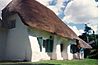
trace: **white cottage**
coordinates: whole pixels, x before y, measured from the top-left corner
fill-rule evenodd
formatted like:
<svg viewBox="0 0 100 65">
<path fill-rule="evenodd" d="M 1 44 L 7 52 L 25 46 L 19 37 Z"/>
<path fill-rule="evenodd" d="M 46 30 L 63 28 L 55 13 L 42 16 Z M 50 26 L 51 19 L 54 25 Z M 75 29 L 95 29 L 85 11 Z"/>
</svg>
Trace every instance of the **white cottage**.
<svg viewBox="0 0 100 65">
<path fill-rule="evenodd" d="M 11 2 L 3 9 L 2 14 L 2 24 L 0 28 L 0 60 L 18 61 L 32 61 L 47 60 L 54 59 L 58 60 L 62 60 L 69 59 L 69 60 L 73 59 L 73 53 L 72 55 L 68 49 L 69 48 L 71 48 L 67 46 L 71 44 L 76 44 L 76 39 L 79 40 L 79 45 L 80 43 L 81 47 L 88 48 L 92 48 L 87 43 L 82 40 L 66 25 L 49 9 L 43 5 L 34 0 L 14 0 Z"/>
</svg>

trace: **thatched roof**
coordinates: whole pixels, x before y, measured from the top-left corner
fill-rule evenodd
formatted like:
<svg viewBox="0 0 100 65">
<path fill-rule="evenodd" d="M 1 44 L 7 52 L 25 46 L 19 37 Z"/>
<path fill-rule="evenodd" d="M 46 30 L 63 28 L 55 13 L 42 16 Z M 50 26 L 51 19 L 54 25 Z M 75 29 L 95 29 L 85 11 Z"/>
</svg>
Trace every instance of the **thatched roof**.
<svg viewBox="0 0 100 65">
<path fill-rule="evenodd" d="M 18 13 L 22 20 L 25 25 L 26 23 L 26 25 L 31 27 L 34 28 L 40 29 L 54 34 L 59 35 L 66 38 L 73 39 L 77 39 L 81 40 L 80 39 L 73 31 L 74 30 L 72 30 L 65 24 L 56 16 L 54 12 L 53 12 L 49 9 L 43 5 L 38 2 L 34 0 L 13 0 L 12 2 L 8 4 L 8 5 L 3 11 L 3 18 L 4 18 L 10 15 L 10 14 L 17 13 Z"/>
<path fill-rule="evenodd" d="M 79 40 L 80 47 L 87 48 L 92 48 L 90 45 L 81 39 L 77 39 Z"/>
</svg>

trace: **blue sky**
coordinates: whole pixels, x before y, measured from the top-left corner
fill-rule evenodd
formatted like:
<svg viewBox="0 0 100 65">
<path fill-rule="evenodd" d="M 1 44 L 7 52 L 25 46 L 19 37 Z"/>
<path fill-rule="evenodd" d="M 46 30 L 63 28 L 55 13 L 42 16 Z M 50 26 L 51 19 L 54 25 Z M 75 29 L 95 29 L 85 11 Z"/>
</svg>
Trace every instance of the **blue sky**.
<svg viewBox="0 0 100 65">
<path fill-rule="evenodd" d="M 72 29 L 77 35 L 81 35 L 84 31 L 84 24 L 86 24 L 92 28 L 96 33 L 98 32 L 97 27 L 98 29 L 97 23 L 98 25 L 98 13 L 96 5 L 97 7 L 97 5 L 95 1 L 93 0 L 36 0 L 41 3 L 55 12 L 56 15 L 61 19 L 62 19 L 62 21 Z M 0 0 L 0 10 L 2 10 L 11 0 Z M 1 14 L 1 11 L 0 12 Z"/>
</svg>

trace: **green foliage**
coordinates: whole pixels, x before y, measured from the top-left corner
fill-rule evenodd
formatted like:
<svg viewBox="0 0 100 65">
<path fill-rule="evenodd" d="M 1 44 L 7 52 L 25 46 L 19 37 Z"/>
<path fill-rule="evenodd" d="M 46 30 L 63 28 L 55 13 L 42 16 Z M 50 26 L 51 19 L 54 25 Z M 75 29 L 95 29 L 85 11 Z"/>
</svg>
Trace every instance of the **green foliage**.
<svg viewBox="0 0 100 65">
<path fill-rule="evenodd" d="M 85 58 L 89 57 L 87 58 L 97 59 L 98 57 L 98 35 L 96 34 L 95 33 L 92 29 L 85 24 L 85 30 L 84 28 L 85 33 L 81 34 L 83 35 L 78 36 L 86 42 L 89 43 L 92 47 L 92 49 L 91 50 L 87 49 L 84 50 L 85 54 Z M 93 32 L 90 32 L 91 31 Z M 91 33 L 91 34 L 90 35 L 90 33 Z M 90 43 L 91 42 L 93 43 Z"/>
<path fill-rule="evenodd" d="M 88 24 L 85 24 L 85 29 L 84 30 L 86 34 L 90 33 L 92 29 L 90 29 L 92 28 L 86 25 Z"/>
</svg>

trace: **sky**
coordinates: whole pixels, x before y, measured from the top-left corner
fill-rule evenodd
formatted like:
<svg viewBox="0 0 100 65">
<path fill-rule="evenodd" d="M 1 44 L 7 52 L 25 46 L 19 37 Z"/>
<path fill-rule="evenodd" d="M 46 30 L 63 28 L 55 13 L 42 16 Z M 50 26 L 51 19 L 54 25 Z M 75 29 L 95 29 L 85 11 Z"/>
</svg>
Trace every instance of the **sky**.
<svg viewBox="0 0 100 65">
<path fill-rule="evenodd" d="M 84 33 L 84 29 L 85 25 L 83 24 L 86 24 L 90 27 L 96 32 L 94 33 L 98 33 L 98 13 L 97 2 L 96 4 L 95 0 L 36 0 L 39 2 L 49 8 L 53 11 L 54 11 L 57 16 L 67 25 L 78 35 L 82 35 L 80 34 Z M 1 14 L 1 10 L 12 0 L 0 0 L 0 12 Z"/>
</svg>

